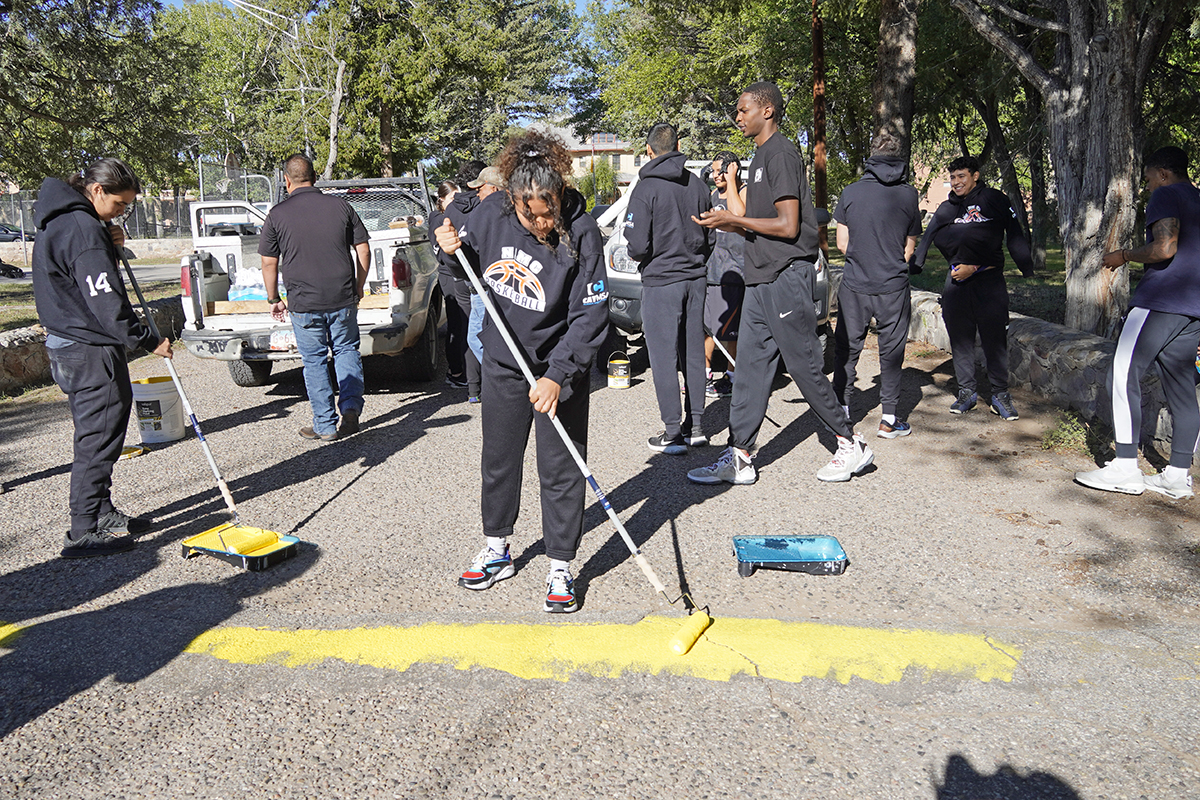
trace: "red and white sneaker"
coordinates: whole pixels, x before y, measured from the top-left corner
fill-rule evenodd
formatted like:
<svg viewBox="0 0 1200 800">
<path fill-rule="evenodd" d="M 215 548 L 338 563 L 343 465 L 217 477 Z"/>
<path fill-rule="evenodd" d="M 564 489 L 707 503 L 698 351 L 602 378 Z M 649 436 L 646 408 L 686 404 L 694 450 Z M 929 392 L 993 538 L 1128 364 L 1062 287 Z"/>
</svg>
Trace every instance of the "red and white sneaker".
<svg viewBox="0 0 1200 800">
<path fill-rule="evenodd" d="M 486 545 L 474 559 L 471 564 L 458 580 L 458 584 L 465 588 L 473 590 L 484 590 L 489 588 L 497 582 L 515 576 L 515 570 L 507 543 L 503 554 L 497 554 Z"/>
<path fill-rule="evenodd" d="M 543 611 L 550 613 L 573 613 L 578 609 L 573 584 L 573 578 L 568 570 L 557 569 L 551 571 L 547 579 L 547 595 Z"/>
</svg>

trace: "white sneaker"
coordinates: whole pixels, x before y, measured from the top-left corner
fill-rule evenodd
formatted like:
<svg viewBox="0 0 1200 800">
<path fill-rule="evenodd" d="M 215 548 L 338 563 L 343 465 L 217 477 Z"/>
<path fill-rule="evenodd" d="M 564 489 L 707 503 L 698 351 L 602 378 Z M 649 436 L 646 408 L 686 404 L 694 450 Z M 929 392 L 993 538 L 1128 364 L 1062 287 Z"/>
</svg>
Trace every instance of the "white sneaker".
<svg viewBox="0 0 1200 800">
<path fill-rule="evenodd" d="M 725 482 L 737 485 L 744 485 L 756 483 L 757 477 L 756 471 L 751 462 L 751 458 L 743 455 L 741 451 L 733 447 L 728 447 L 716 462 L 710 466 L 694 469 L 688 472 L 687 476 L 692 482 L 709 485 Z"/>
<path fill-rule="evenodd" d="M 1085 486 L 1100 490 L 1138 495 L 1142 494 L 1146 486 L 1143 474 L 1137 467 L 1127 468 L 1110 461 L 1102 468 L 1086 472 L 1077 472 L 1074 476 L 1075 481 Z"/>
<path fill-rule="evenodd" d="M 1162 472 L 1154 475 L 1145 476 L 1143 480 L 1145 488 L 1174 499 L 1184 499 L 1194 497 L 1191 474 L 1185 474 L 1181 479 L 1171 483 Z"/>
<path fill-rule="evenodd" d="M 830 462 L 817 473 L 817 478 L 822 481 L 829 482 L 846 482 L 854 475 L 859 474 L 872 464 L 874 456 L 863 437 L 855 432 L 852 439 L 845 439 L 838 436 L 838 449 Z"/>
</svg>

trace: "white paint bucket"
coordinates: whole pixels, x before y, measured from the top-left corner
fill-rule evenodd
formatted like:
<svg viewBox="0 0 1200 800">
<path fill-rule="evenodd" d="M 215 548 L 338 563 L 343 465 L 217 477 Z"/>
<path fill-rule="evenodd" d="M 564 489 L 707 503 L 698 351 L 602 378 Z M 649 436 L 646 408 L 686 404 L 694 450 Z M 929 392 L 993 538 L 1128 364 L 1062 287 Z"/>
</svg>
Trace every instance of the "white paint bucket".
<svg viewBox="0 0 1200 800">
<path fill-rule="evenodd" d="M 626 353 L 622 352 L 612 353 L 608 363 L 608 388 L 615 389 L 629 389 L 631 384 L 630 371 L 630 362 Z"/>
<path fill-rule="evenodd" d="M 176 441 L 184 438 L 185 431 L 183 412 L 179 396 L 170 377 L 154 377 L 131 381 L 133 393 L 133 404 L 141 439 L 143 444 L 150 444 Z"/>
</svg>

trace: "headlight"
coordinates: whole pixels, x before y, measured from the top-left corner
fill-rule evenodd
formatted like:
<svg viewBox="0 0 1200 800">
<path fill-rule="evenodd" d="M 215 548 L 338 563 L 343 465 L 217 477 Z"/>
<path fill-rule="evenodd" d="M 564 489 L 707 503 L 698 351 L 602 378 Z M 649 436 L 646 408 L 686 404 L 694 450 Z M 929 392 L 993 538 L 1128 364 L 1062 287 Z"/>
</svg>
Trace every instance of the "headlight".
<svg viewBox="0 0 1200 800">
<path fill-rule="evenodd" d="M 626 245 L 619 245 L 612 250 L 609 261 L 610 261 L 609 267 L 615 272 L 628 273 L 632 274 L 638 272 L 638 263 L 629 258 Z"/>
</svg>

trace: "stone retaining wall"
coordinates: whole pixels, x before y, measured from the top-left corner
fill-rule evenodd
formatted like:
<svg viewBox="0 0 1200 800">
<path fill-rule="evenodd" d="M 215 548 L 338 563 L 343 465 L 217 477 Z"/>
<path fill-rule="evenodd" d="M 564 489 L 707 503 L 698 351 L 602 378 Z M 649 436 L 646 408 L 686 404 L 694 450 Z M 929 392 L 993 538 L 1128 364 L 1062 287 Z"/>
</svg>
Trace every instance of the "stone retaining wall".
<svg viewBox="0 0 1200 800">
<path fill-rule="evenodd" d="M 52 380 L 45 344 L 45 330 L 38 326 L 0 333 L 0 395 L 11 395 L 18 394 L 28 388 L 49 384 Z M 174 339 L 178 337 L 182 329 L 184 320 L 182 306 L 177 296 L 149 302 L 149 306 L 159 329 Z"/>
<path fill-rule="evenodd" d="M 1014 313 L 1009 316 L 1009 368 L 1011 385 L 1027 388 L 1057 405 L 1078 412 L 1085 420 L 1102 422 L 1111 428 L 1111 409 L 1106 381 L 1116 348 L 1116 342 L 1056 324 Z M 1141 442 L 1154 441 L 1161 451 L 1168 454 L 1172 427 L 1156 365 L 1152 366 L 1143 380 Z M 913 314 L 908 338 L 950 351 L 949 338 L 942 321 L 939 294 L 913 290 Z"/>
<path fill-rule="evenodd" d="M 194 250 L 192 242 L 190 238 L 142 239 L 131 239 L 126 242 L 126 248 L 132 254 L 129 258 L 160 258 L 166 261 L 175 261 Z M 0 243 L 0 260 L 23 267 L 27 266 L 25 261 L 24 252 L 25 245 L 20 241 L 9 243 Z M 34 242 L 29 242 L 28 247 L 30 258 L 32 257 Z"/>
</svg>

